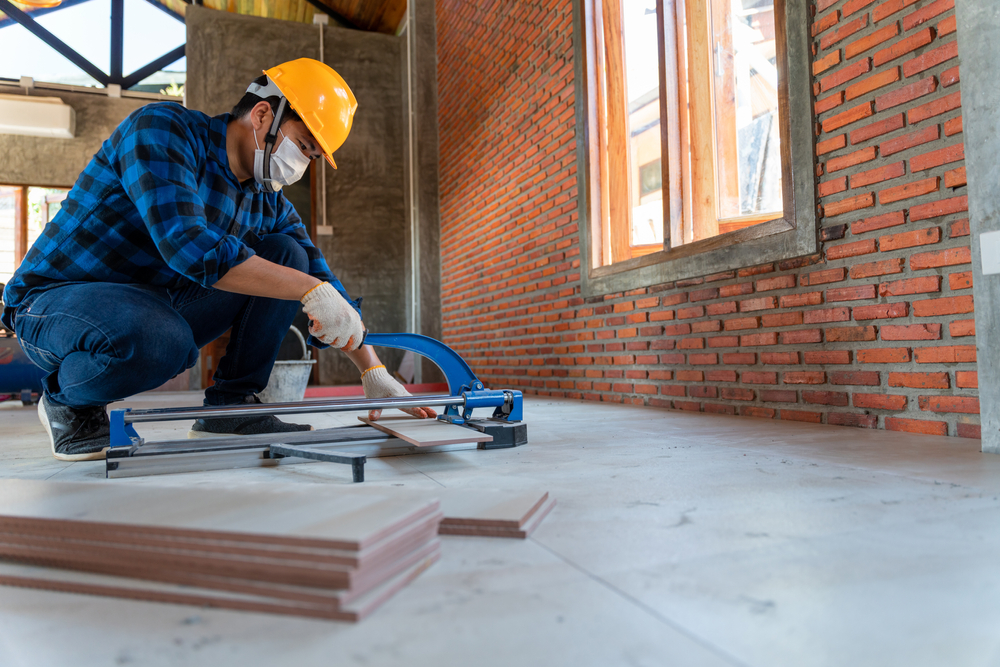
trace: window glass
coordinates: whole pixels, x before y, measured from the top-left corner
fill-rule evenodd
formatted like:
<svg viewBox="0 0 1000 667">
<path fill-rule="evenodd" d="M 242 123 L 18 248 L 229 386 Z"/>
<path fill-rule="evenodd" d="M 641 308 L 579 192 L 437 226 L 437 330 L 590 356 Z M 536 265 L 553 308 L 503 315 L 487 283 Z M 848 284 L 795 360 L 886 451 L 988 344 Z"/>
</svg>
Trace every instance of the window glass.
<svg viewBox="0 0 1000 667">
<path fill-rule="evenodd" d="M 624 57 L 629 127 L 629 172 L 631 207 L 631 245 L 636 246 L 654 244 L 661 247 L 663 241 L 663 217 L 661 159 L 659 59 L 656 6 L 655 0 L 622 0 Z"/>
<path fill-rule="evenodd" d="M 29 207 L 28 218 L 28 241 L 27 248 L 31 246 L 40 235 L 46 224 L 51 221 L 61 207 L 61 203 L 66 197 L 68 190 L 59 188 L 28 187 L 28 203 Z"/>
<path fill-rule="evenodd" d="M 717 161 L 718 215 L 721 220 L 770 213 L 780 214 L 782 206 L 780 135 L 778 117 L 778 78 L 776 66 L 774 0 L 713 0 L 711 13 L 713 42 L 712 62 L 714 66 L 713 86 Z"/>
<path fill-rule="evenodd" d="M 106 74 L 110 66 L 110 22 L 111 4 L 110 0 L 89 0 L 80 4 L 58 9 L 35 18 L 37 23 L 46 29 Z"/>
<path fill-rule="evenodd" d="M 186 28 L 184 24 L 144 0 L 124 0 L 123 72 L 126 76 L 185 43 L 186 39 Z M 186 59 L 182 58 L 134 85 L 132 90 L 179 95 L 186 79 Z"/>
<path fill-rule="evenodd" d="M 84 86 L 101 87 L 99 83 L 41 40 L 19 24 L 13 23 L 0 28 L 0 77 L 17 80 L 22 76 L 29 76 L 37 81 Z M 58 15 L 58 11 L 39 19 Z M 106 41 L 104 51 L 108 50 Z"/>
<path fill-rule="evenodd" d="M 186 78 L 186 58 L 182 58 L 152 74 L 135 85 L 130 89 L 135 91 L 148 92 L 183 97 Z"/>
</svg>

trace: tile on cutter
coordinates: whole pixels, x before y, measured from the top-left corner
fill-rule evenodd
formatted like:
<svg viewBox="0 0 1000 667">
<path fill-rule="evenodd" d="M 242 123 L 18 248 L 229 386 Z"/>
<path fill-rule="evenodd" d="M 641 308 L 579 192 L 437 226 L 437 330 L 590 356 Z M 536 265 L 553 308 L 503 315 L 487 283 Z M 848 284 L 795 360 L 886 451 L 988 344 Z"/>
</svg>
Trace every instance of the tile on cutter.
<svg viewBox="0 0 1000 667">
<path fill-rule="evenodd" d="M 387 434 L 395 436 L 418 447 L 424 447 L 453 444 L 463 444 L 471 442 L 485 442 L 492 441 L 492 436 L 484 434 L 467 427 L 442 422 L 435 419 L 420 419 L 408 416 L 396 417 L 383 417 L 375 422 L 362 415 L 360 421 Z"/>
</svg>

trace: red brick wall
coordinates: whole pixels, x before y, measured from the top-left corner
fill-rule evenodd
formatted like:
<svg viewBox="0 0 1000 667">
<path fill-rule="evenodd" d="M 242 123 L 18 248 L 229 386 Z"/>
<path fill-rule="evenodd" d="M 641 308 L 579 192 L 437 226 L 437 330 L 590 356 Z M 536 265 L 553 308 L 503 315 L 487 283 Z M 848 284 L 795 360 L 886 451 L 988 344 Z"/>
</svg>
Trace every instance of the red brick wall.
<svg viewBox="0 0 1000 667">
<path fill-rule="evenodd" d="M 821 252 L 816 255 L 587 299 L 580 295 L 574 106 L 572 5 L 570 0 L 437 0 L 443 323 L 445 340 L 466 357 L 489 387 L 511 386 L 533 393 L 710 412 L 978 438 L 978 399 L 954 0 L 815 0 L 813 34 Z"/>
</svg>

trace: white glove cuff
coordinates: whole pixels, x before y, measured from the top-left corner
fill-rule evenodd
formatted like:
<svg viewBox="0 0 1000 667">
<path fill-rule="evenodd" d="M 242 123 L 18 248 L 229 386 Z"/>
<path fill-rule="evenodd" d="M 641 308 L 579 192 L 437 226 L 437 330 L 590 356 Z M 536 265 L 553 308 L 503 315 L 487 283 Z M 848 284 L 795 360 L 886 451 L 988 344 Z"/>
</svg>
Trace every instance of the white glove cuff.
<svg viewBox="0 0 1000 667">
<path fill-rule="evenodd" d="M 362 377 L 362 384 L 366 397 L 373 398 L 382 398 L 400 396 L 410 396 L 410 393 L 390 375 L 384 367 L 376 367 L 366 371 Z"/>
<path fill-rule="evenodd" d="M 308 311 L 311 303 L 319 300 L 333 298 L 343 296 L 328 282 L 323 282 L 308 291 L 299 301 L 304 305 Z"/>
</svg>

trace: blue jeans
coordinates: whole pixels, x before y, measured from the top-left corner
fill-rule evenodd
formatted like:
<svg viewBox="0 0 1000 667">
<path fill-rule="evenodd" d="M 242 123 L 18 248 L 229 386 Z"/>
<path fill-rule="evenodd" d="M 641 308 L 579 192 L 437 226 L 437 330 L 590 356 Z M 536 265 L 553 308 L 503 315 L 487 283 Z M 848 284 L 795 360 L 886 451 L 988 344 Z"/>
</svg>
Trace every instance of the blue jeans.
<svg viewBox="0 0 1000 667">
<path fill-rule="evenodd" d="M 194 284 L 179 289 L 111 283 L 69 283 L 29 294 L 16 311 L 15 326 L 21 346 L 27 356 L 47 374 L 43 382 L 47 399 L 70 407 L 101 406 L 157 387 L 196 363 L 200 349 L 232 327 L 231 339 L 214 375 L 214 385 L 205 391 L 205 404 L 220 405 L 241 402 L 247 395 L 264 390 L 279 348 L 298 310 L 299 302 L 235 294 Z M 309 270 L 306 252 L 291 236 L 274 234 L 265 236 L 252 246 L 260 258 L 305 272 Z"/>
</svg>

